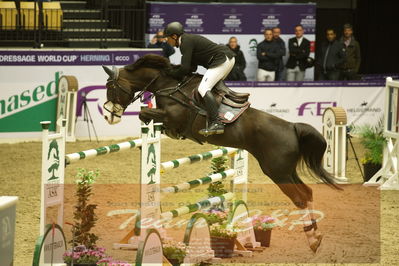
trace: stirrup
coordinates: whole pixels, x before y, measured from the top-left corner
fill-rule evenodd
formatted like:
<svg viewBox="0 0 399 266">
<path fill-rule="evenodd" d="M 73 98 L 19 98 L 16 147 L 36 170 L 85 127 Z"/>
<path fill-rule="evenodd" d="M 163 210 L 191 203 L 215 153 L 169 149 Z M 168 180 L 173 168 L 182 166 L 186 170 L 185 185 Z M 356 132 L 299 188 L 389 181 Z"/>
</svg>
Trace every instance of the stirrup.
<svg viewBox="0 0 399 266">
<path fill-rule="evenodd" d="M 224 124 L 220 122 L 216 121 L 211 123 L 213 125 L 217 124 L 218 125 L 221 127 L 218 129 L 210 129 L 209 124 L 207 119 L 206 123 L 206 127 L 203 129 L 199 130 L 199 132 L 198 133 L 206 137 L 211 136 L 209 135 L 222 134 L 224 133 Z"/>
</svg>

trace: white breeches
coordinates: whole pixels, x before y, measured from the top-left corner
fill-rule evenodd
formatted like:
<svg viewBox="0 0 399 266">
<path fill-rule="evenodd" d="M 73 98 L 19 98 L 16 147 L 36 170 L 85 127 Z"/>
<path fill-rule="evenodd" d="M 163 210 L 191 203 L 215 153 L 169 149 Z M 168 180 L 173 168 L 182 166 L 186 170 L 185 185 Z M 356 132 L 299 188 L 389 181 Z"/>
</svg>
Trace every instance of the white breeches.
<svg viewBox="0 0 399 266">
<path fill-rule="evenodd" d="M 230 59 L 226 56 L 226 61 L 220 65 L 216 67 L 212 68 L 209 68 L 205 73 L 202 79 L 198 89 L 199 93 L 203 98 L 206 93 L 206 92 L 211 90 L 219 81 L 225 79 L 232 69 L 235 63 L 235 59 L 234 57 Z"/>
</svg>

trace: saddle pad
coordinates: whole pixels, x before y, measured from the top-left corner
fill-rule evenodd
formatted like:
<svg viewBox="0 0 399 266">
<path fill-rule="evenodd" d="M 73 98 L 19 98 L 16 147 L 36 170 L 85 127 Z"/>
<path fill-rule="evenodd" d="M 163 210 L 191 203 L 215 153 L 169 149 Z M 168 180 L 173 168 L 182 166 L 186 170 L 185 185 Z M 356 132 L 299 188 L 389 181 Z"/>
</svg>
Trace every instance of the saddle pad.
<svg viewBox="0 0 399 266">
<path fill-rule="evenodd" d="M 220 105 L 219 110 L 219 117 L 222 122 L 226 124 L 233 123 L 245 110 L 249 108 L 250 104 L 248 101 L 247 104 L 240 108 L 235 108 L 230 106 L 223 103 Z"/>
</svg>

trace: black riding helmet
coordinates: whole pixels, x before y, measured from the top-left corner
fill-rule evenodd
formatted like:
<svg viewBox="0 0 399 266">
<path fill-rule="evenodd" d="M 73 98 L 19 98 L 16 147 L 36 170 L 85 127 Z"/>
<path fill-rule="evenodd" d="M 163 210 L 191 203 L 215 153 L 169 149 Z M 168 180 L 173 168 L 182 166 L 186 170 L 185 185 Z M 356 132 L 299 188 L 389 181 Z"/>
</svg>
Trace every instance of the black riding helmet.
<svg viewBox="0 0 399 266">
<path fill-rule="evenodd" d="M 164 32 L 165 37 L 172 36 L 170 35 L 176 34 L 178 36 L 182 35 L 184 33 L 184 29 L 183 25 L 179 22 L 172 22 L 168 24 L 165 29 Z"/>
</svg>

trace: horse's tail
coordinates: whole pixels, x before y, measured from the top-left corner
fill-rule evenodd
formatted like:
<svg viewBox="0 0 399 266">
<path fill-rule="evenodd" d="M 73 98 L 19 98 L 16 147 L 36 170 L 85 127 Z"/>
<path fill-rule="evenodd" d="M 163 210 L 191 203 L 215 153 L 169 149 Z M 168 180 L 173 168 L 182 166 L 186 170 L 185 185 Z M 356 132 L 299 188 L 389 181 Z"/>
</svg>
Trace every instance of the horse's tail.
<svg viewBox="0 0 399 266">
<path fill-rule="evenodd" d="M 327 145 L 325 140 L 323 136 L 313 127 L 307 124 L 301 123 L 295 123 L 294 126 L 298 138 L 301 157 L 302 161 L 306 164 L 311 173 L 313 177 L 317 177 L 323 181 L 326 184 L 336 189 L 342 189 L 337 186 L 333 178 L 323 167 L 322 162 L 323 156 Z"/>
</svg>

